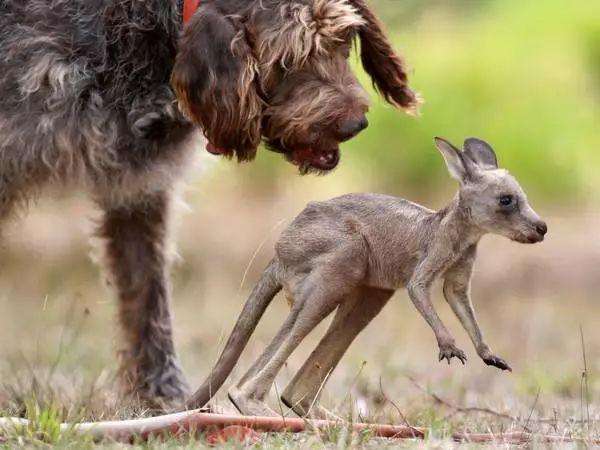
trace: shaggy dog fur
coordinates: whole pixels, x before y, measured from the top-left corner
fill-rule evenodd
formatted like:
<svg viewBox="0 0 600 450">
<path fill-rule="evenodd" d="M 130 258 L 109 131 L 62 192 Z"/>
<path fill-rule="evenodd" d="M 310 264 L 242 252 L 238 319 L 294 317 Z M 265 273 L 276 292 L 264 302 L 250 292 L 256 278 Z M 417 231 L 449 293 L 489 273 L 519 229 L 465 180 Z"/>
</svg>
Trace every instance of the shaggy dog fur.
<svg viewBox="0 0 600 450">
<path fill-rule="evenodd" d="M 172 187 L 191 157 L 194 131 L 199 126 L 208 140 L 208 151 L 251 161 L 262 139 L 303 171 L 329 171 L 339 162 L 339 143 L 356 135 L 366 124 L 367 98 L 346 62 L 355 35 L 361 38 L 361 58 L 376 87 L 388 102 L 411 111 L 417 102 L 407 83 L 401 60 L 394 54 L 375 17 L 362 0 L 204 0 L 187 27 L 182 25 L 180 1 L 169 0 L 0 0 L 0 217 L 4 218 L 51 182 L 85 187 L 105 214 L 99 233 L 106 240 L 107 260 L 120 301 L 120 321 L 126 340 L 122 366 L 129 390 L 145 399 L 180 400 L 187 391 L 174 351 L 169 306 L 167 241 L 169 206 L 172 201 Z"/>
</svg>

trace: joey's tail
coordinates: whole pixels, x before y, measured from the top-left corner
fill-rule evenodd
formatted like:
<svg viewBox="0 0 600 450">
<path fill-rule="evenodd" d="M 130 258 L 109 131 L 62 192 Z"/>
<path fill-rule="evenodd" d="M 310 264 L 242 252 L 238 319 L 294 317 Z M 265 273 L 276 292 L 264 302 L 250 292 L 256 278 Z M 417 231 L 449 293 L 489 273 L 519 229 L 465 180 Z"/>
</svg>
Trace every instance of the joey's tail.
<svg viewBox="0 0 600 450">
<path fill-rule="evenodd" d="M 188 409 L 200 408 L 206 404 L 219 389 L 229 376 L 267 307 L 282 287 L 277 278 L 278 263 L 273 259 L 267 267 L 246 302 L 241 313 L 217 362 L 208 377 L 186 403 Z"/>
</svg>

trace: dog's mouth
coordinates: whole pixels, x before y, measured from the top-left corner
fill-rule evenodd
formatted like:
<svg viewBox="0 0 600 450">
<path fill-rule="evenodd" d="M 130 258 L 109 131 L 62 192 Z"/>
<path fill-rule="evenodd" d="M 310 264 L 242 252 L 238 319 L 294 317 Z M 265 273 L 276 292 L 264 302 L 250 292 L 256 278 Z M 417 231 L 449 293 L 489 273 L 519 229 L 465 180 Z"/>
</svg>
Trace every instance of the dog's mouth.
<svg viewBox="0 0 600 450">
<path fill-rule="evenodd" d="M 267 144 L 268 149 L 275 152 L 283 154 L 289 162 L 297 166 L 302 174 L 316 171 L 324 173 L 331 171 L 337 166 L 340 160 L 340 153 L 339 146 L 336 144 L 326 146 L 308 145 L 299 145 L 292 148 L 288 148 L 278 141 L 269 141 Z"/>
<path fill-rule="evenodd" d="M 329 171 L 335 168 L 338 164 L 340 160 L 340 155 L 339 148 L 323 149 L 317 149 L 309 147 L 307 148 L 296 149 L 291 152 L 290 159 L 295 165 L 299 166 L 301 170 L 310 168 L 322 171 Z"/>
<path fill-rule="evenodd" d="M 303 174 L 314 170 L 324 172 L 332 171 L 338 164 L 340 160 L 340 154 L 339 147 L 335 146 L 327 149 L 310 146 L 303 146 L 291 150 L 285 149 L 280 144 L 273 142 L 268 142 L 267 146 L 269 150 L 284 154 L 289 161 L 298 167 Z M 206 145 L 207 152 L 216 155 L 230 157 L 234 153 L 233 150 L 219 147 L 209 142 Z"/>
</svg>

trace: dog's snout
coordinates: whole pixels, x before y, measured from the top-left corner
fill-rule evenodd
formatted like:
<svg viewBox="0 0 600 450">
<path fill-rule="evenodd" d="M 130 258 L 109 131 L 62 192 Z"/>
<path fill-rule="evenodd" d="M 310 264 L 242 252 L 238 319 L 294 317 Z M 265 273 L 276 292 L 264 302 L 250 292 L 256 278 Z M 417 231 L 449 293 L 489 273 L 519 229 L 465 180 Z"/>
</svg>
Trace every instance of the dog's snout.
<svg viewBox="0 0 600 450">
<path fill-rule="evenodd" d="M 545 222 L 541 221 L 535 225 L 536 232 L 542 236 L 544 236 L 547 232 L 547 225 Z"/>
<path fill-rule="evenodd" d="M 346 140 L 350 139 L 355 136 L 363 130 L 368 127 L 368 120 L 364 115 L 359 118 L 348 119 L 344 120 L 339 123 L 338 128 L 339 135 L 342 140 Z"/>
</svg>

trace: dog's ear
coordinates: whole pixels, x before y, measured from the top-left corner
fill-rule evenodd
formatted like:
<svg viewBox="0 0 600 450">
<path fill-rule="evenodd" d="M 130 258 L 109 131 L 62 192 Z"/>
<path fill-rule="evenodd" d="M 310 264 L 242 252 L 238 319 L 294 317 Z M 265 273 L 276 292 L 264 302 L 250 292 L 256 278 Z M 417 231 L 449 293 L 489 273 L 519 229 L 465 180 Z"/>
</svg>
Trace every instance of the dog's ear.
<svg viewBox="0 0 600 450">
<path fill-rule="evenodd" d="M 365 0 L 348 0 L 353 5 L 365 21 L 365 25 L 359 28 L 359 34 L 361 45 L 361 58 L 364 69 L 371 77 L 375 88 L 383 97 L 386 101 L 395 106 L 415 113 L 419 105 L 419 98 L 409 87 L 403 61 L 394 51 L 383 30 L 382 25 L 374 13 L 368 6 Z"/>
<path fill-rule="evenodd" d="M 260 125 L 263 105 L 256 88 L 256 62 L 246 41 L 243 28 L 234 23 L 232 19 L 223 15 L 209 4 L 201 8 L 187 25 L 179 44 L 179 48 L 171 80 L 171 84 L 177 95 L 181 109 L 194 123 L 200 126 L 212 147 L 230 156 L 235 153 L 239 161 L 254 158 L 261 137 Z"/>
</svg>

